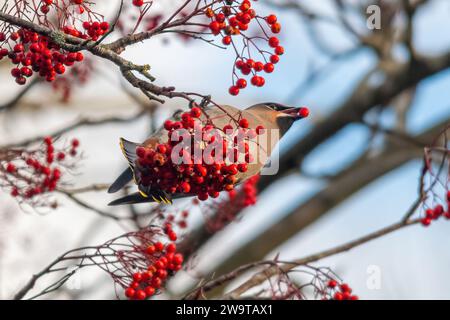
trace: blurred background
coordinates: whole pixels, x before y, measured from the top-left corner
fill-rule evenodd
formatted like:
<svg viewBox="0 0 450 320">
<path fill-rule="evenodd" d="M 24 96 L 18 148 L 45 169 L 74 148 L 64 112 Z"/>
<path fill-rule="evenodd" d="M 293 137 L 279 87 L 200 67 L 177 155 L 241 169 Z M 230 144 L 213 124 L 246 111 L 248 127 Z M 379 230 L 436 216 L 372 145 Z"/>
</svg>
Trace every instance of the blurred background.
<svg viewBox="0 0 450 320">
<path fill-rule="evenodd" d="M 242 212 L 240 218 L 202 244 L 193 262 L 194 271 L 180 273 L 171 283 L 165 298 L 177 297 L 197 282 L 195 275 L 223 274 L 245 263 L 279 255 L 282 260 L 298 258 L 351 240 L 400 220 L 417 197 L 423 149 L 387 132 L 392 130 L 429 144 L 450 122 L 450 2 L 445 0 L 412 1 L 262 0 L 254 4 L 261 16 L 275 12 L 283 27 L 280 39 L 286 51 L 273 74 L 267 75 L 264 88 L 248 88 L 235 98 L 227 94 L 235 54 L 230 50 L 222 50 L 200 41 L 188 41 L 168 36 L 157 37 L 127 49 L 122 55 L 136 63 L 150 64 L 159 85 L 174 85 L 178 90 L 211 94 L 215 102 L 244 107 L 263 101 L 271 101 L 310 108 L 310 119 L 297 122 L 280 144 L 281 168 L 279 175 L 262 178 L 258 203 Z M 115 117 L 128 120 L 80 127 L 64 135 L 61 139 L 78 137 L 84 157 L 70 183 L 73 188 L 109 183 L 127 166 L 118 147 L 119 136 L 134 141 L 141 141 L 176 109 L 187 107 L 185 101 L 173 99 L 162 105 L 152 105 L 136 90 L 125 83 L 115 66 L 94 57 L 88 57 L 94 68 L 84 83 L 72 82 L 70 99 L 62 101 L 62 92 L 45 83 L 32 84 L 23 97 L 11 107 L 7 105 L 24 89 L 15 84 L 7 61 L 0 61 L 0 144 L 5 145 L 53 132 L 83 118 L 93 120 Z M 413 227 L 402 230 L 345 253 L 319 261 L 317 265 L 330 267 L 351 286 L 361 299 L 450 299 L 448 267 L 450 261 L 448 225 L 439 221 L 429 228 Z M 0 298 L 8 299 L 33 275 L 60 254 L 72 248 L 100 243 L 136 227 L 125 222 L 119 222 L 82 207 L 63 194 L 56 195 L 60 205 L 57 209 L 40 212 L 20 206 L 5 191 L 0 196 Z M 112 280 L 100 270 L 86 269 L 80 272 L 79 286 L 63 288 L 50 297 L 68 299 L 114 298 Z M 79 199 L 104 212 L 120 216 L 131 208 L 106 207 L 113 198 L 103 190 L 80 194 Z M 367 24 L 372 12 L 367 10 L 371 4 L 380 8 L 380 29 L 370 29 Z M 204 219 L 199 211 L 191 214 L 190 229 L 201 228 Z M 374 272 L 380 277 L 379 285 L 371 285 Z M 135 210 L 143 213 L 148 205 L 138 205 Z M 36 289 L 45 287 L 45 279 Z M 144 108 L 144 114 L 135 117 Z"/>
</svg>

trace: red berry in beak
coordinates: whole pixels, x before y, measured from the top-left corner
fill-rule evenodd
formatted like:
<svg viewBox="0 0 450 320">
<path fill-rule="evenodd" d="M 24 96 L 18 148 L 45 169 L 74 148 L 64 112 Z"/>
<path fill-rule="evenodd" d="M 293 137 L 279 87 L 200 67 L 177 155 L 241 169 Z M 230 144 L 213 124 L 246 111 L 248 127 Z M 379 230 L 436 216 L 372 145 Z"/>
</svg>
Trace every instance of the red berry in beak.
<svg viewBox="0 0 450 320">
<path fill-rule="evenodd" d="M 298 113 L 297 113 L 300 118 L 305 118 L 309 116 L 309 109 L 305 107 L 301 107 L 300 109 L 299 107 Z"/>
</svg>

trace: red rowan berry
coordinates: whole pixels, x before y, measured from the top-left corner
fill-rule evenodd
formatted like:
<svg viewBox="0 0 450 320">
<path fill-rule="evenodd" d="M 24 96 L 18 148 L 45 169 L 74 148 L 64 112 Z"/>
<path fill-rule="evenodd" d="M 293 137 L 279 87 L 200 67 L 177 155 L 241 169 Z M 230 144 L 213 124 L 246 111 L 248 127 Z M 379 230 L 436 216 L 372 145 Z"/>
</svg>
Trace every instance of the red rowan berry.
<svg viewBox="0 0 450 320">
<path fill-rule="evenodd" d="M 246 118 L 242 118 L 239 122 L 239 126 L 242 128 L 248 128 L 249 124 L 249 122 Z"/>
<path fill-rule="evenodd" d="M 270 60 L 273 64 L 274 64 L 278 63 L 280 58 L 279 57 L 278 55 L 271 55 Z"/>
<path fill-rule="evenodd" d="M 140 273 L 134 273 L 133 276 L 133 280 L 137 282 L 140 282 L 142 279 L 142 274 Z"/>
<path fill-rule="evenodd" d="M 279 45 L 279 39 L 276 37 L 270 37 L 268 40 L 269 46 L 273 47 L 274 48 L 278 47 Z"/>
<path fill-rule="evenodd" d="M 189 183 L 185 181 L 181 183 L 180 187 L 182 191 L 182 192 L 187 193 L 189 193 L 191 189 L 191 187 Z"/>
<path fill-rule="evenodd" d="M 425 217 L 427 218 L 422 218 L 420 221 L 422 225 L 426 227 L 430 225 L 432 220 L 431 218 Z"/>
<path fill-rule="evenodd" d="M 147 296 L 144 290 L 137 290 L 135 293 L 134 297 L 138 300 L 144 300 Z"/>
<path fill-rule="evenodd" d="M 333 280 L 329 280 L 328 284 L 326 285 L 330 288 L 335 288 L 337 285 L 337 281 Z"/>
<path fill-rule="evenodd" d="M 200 108 L 196 107 L 193 107 L 190 112 L 191 116 L 195 118 L 200 118 L 201 114 L 202 113 Z"/>
<path fill-rule="evenodd" d="M 436 219 L 440 217 L 444 212 L 444 209 L 442 205 L 438 205 L 434 208 L 433 213 L 433 217 Z"/>
<path fill-rule="evenodd" d="M 431 219 L 431 217 L 432 219 L 434 215 L 434 211 L 431 209 L 427 209 L 425 212 L 426 217 Z"/>
<path fill-rule="evenodd" d="M 77 148 L 80 144 L 79 140 L 75 138 L 73 138 L 71 143 L 73 148 Z"/>
<path fill-rule="evenodd" d="M 154 277 L 151 282 L 152 286 L 155 288 L 160 288 L 162 283 L 162 280 L 160 278 L 156 277 Z"/>
<path fill-rule="evenodd" d="M 233 126 L 229 124 L 228 124 L 223 127 L 223 131 L 226 133 L 227 131 L 231 131 L 233 130 Z"/>
<path fill-rule="evenodd" d="M 18 40 L 19 36 L 20 35 L 16 32 L 12 32 L 14 33 L 11 33 L 10 38 L 13 42 L 14 41 Z"/>
<path fill-rule="evenodd" d="M 11 196 L 16 197 L 19 195 L 19 192 L 17 188 L 15 186 L 11 191 Z"/>
<path fill-rule="evenodd" d="M 248 169 L 248 165 L 246 163 L 242 163 L 238 165 L 238 169 L 240 173 L 241 172 L 243 173 L 247 171 Z"/>
<path fill-rule="evenodd" d="M 11 163 L 8 163 L 6 168 L 7 172 L 11 173 L 15 173 L 16 171 L 17 170 L 15 165 Z"/>
<path fill-rule="evenodd" d="M 340 287 L 341 291 L 343 292 L 347 292 L 351 293 L 352 289 L 350 288 L 348 284 L 344 283 L 345 284 L 341 284 Z"/>
<path fill-rule="evenodd" d="M 277 46 L 274 51 L 276 55 L 283 55 L 284 53 L 284 47 L 281 46 Z"/>
<path fill-rule="evenodd" d="M 132 288 L 127 288 L 125 291 L 125 296 L 129 298 L 131 298 L 135 296 L 135 290 Z"/>
<path fill-rule="evenodd" d="M 222 38 L 222 43 L 225 45 L 230 45 L 232 41 L 231 37 L 228 35 Z"/>
<path fill-rule="evenodd" d="M 149 297 L 155 294 L 155 288 L 151 287 L 152 286 L 147 286 L 145 289 L 145 293 L 147 297 Z"/>
<path fill-rule="evenodd" d="M 270 14 L 272 15 L 267 16 L 266 19 L 267 23 L 271 25 L 277 22 L 277 18 L 276 15 Z"/>
<path fill-rule="evenodd" d="M 348 292 L 346 291 L 342 293 L 343 300 L 349 300 L 351 298 L 351 294 Z"/>
<path fill-rule="evenodd" d="M 18 77 L 17 77 L 15 81 L 16 81 L 16 83 L 20 85 L 24 85 L 26 82 L 26 78 L 22 76 Z"/>
<path fill-rule="evenodd" d="M 155 253 L 156 249 L 155 246 L 148 246 L 146 250 L 144 251 L 148 254 L 152 254 Z"/>
<path fill-rule="evenodd" d="M 110 27 L 108 22 L 104 21 L 100 23 L 100 28 L 105 31 L 109 29 Z"/>
<path fill-rule="evenodd" d="M 169 232 L 168 235 L 168 236 L 171 241 L 175 241 L 177 240 L 177 236 L 175 232 L 171 231 L 173 232 Z"/>
<path fill-rule="evenodd" d="M 23 66 L 20 70 L 22 75 L 28 77 L 32 76 L 33 72 L 30 68 L 24 66 L 24 68 Z"/>
<path fill-rule="evenodd" d="M 19 68 L 13 68 L 11 71 L 11 75 L 16 78 L 21 76 L 21 72 Z"/>
<path fill-rule="evenodd" d="M 256 134 L 259 135 L 263 134 L 265 133 L 265 129 L 264 126 L 260 125 L 259 124 L 256 128 Z"/>
<path fill-rule="evenodd" d="M 239 93 L 239 88 L 236 86 L 231 86 L 229 89 L 229 93 L 234 96 L 238 95 Z"/>
<path fill-rule="evenodd" d="M 245 79 L 241 78 L 236 81 L 236 86 L 241 89 L 244 89 L 247 85 L 247 81 Z"/>
<path fill-rule="evenodd" d="M 24 51 L 24 47 L 23 44 L 19 43 L 15 45 L 13 49 L 15 53 L 16 52 L 17 53 L 22 52 Z"/>
<path fill-rule="evenodd" d="M 241 60 L 237 60 L 235 63 L 235 65 L 237 69 L 241 69 L 244 65 L 245 63 Z"/>
<path fill-rule="evenodd" d="M 267 73 L 272 73 L 274 70 L 274 65 L 271 63 L 266 63 L 264 66 L 264 71 Z"/>
<path fill-rule="evenodd" d="M 166 251 L 169 252 L 175 252 L 176 250 L 176 245 L 174 243 L 170 243 L 166 245 Z"/>
<path fill-rule="evenodd" d="M 210 23 L 209 26 L 210 29 L 213 34 L 218 34 L 220 30 L 220 26 L 219 22 L 215 21 L 214 21 Z"/>
<path fill-rule="evenodd" d="M 255 61 L 252 59 L 247 59 L 246 64 L 247 67 L 251 69 L 254 68 L 255 64 Z"/>
<path fill-rule="evenodd" d="M 305 118 L 309 116 L 309 109 L 305 107 L 301 107 L 300 109 L 299 107 L 298 113 L 297 113 L 299 117 L 304 118 Z"/>
<path fill-rule="evenodd" d="M 173 263 L 177 265 L 181 265 L 182 264 L 184 259 L 183 257 L 184 256 L 179 253 L 178 253 L 174 255 L 173 259 Z"/>
<path fill-rule="evenodd" d="M 163 144 L 159 144 L 157 147 L 157 151 L 160 153 L 165 154 L 167 150 L 167 147 Z"/>
<path fill-rule="evenodd" d="M 259 61 L 255 63 L 254 70 L 258 72 L 263 70 L 264 68 L 264 64 L 261 62 Z"/>
<path fill-rule="evenodd" d="M 40 7 L 40 11 L 44 14 L 47 14 L 50 10 L 49 6 L 45 5 L 43 5 Z"/>
<path fill-rule="evenodd" d="M 133 0 L 133 2 L 132 2 L 134 6 L 139 7 L 143 6 L 144 2 L 144 0 Z"/>
<path fill-rule="evenodd" d="M 343 294 L 340 292 L 336 292 L 334 295 L 334 300 L 343 300 Z"/>
<path fill-rule="evenodd" d="M 279 33 L 281 30 L 281 26 L 280 24 L 276 22 L 277 23 L 272 24 L 271 27 L 271 31 L 274 33 Z"/>
<path fill-rule="evenodd" d="M 156 251 L 162 251 L 164 248 L 164 246 L 162 242 L 156 242 L 154 245 Z"/>
<path fill-rule="evenodd" d="M 206 192 L 202 192 L 198 194 L 198 199 L 202 201 L 206 201 L 208 198 L 209 197 L 207 193 Z"/>
</svg>

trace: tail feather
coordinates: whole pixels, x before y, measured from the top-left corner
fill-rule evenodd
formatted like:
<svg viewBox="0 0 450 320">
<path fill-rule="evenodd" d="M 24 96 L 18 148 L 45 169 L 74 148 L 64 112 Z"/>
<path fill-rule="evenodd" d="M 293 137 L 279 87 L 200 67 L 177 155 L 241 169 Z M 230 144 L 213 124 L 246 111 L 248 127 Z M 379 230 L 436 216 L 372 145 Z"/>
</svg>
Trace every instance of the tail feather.
<svg viewBox="0 0 450 320">
<path fill-rule="evenodd" d="M 135 193 L 131 194 L 118 199 L 114 200 L 107 205 L 112 206 L 113 206 L 129 204 L 144 203 L 149 202 L 153 202 L 152 198 L 144 197 L 138 192 Z"/>
<path fill-rule="evenodd" d="M 131 204 L 146 203 L 150 203 L 154 202 L 166 204 L 171 204 L 173 203 L 172 199 L 176 199 L 180 198 L 191 197 L 192 195 L 190 194 L 178 193 L 171 196 L 157 192 L 153 192 L 152 194 L 148 195 L 143 195 L 142 192 L 138 192 L 131 194 L 118 199 L 114 200 L 107 205 L 112 206 Z"/>
</svg>

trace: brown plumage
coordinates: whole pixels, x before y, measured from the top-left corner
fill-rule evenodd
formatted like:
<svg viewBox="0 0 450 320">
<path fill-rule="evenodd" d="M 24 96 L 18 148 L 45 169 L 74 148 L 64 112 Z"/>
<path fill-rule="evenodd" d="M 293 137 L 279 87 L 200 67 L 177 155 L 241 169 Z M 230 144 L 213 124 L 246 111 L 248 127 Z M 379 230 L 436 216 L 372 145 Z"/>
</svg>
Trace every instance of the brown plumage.
<svg viewBox="0 0 450 320">
<path fill-rule="evenodd" d="M 249 127 L 254 129 L 261 125 L 267 130 L 278 129 L 280 139 L 298 118 L 297 109 L 274 103 L 260 103 L 243 110 L 231 106 L 223 105 L 219 107 L 214 105 L 206 107 L 200 119 L 205 121 L 207 116 L 213 123 L 215 127 L 222 128 L 228 124 L 236 129 L 236 123 L 232 119 L 237 119 L 246 118 L 249 123 Z M 133 174 L 134 160 L 136 159 L 135 150 L 138 145 L 148 148 L 156 148 L 157 144 L 166 143 L 168 139 L 167 132 L 163 126 L 141 144 L 137 144 L 121 139 L 121 146 L 125 156 L 129 162 L 130 166 L 111 186 L 108 191 L 111 193 L 118 191 L 133 179 Z M 248 170 L 244 173 L 237 173 L 237 184 L 241 183 L 250 177 L 260 172 L 262 168 L 270 156 L 279 139 L 275 138 L 270 139 L 270 134 L 266 146 L 253 146 L 252 153 L 253 157 L 258 157 L 259 161 L 248 165 Z M 142 191 L 116 200 L 109 204 L 114 205 L 156 201 L 158 202 L 171 203 L 171 198 L 185 197 L 191 195 L 187 194 L 175 194 L 171 196 L 155 187 L 152 187 L 148 195 Z M 180 120 L 181 112 L 177 112 L 169 119 L 175 121 Z"/>
</svg>

